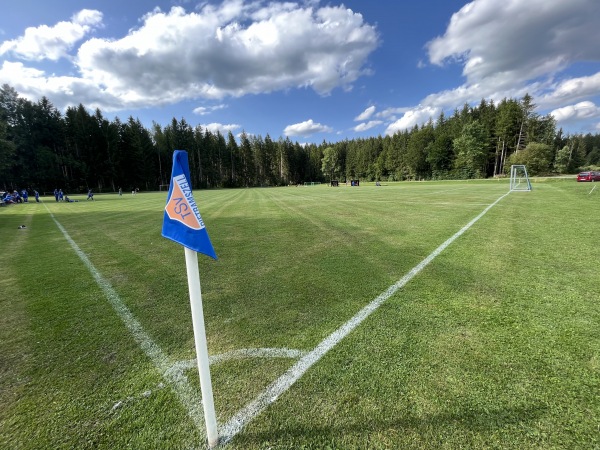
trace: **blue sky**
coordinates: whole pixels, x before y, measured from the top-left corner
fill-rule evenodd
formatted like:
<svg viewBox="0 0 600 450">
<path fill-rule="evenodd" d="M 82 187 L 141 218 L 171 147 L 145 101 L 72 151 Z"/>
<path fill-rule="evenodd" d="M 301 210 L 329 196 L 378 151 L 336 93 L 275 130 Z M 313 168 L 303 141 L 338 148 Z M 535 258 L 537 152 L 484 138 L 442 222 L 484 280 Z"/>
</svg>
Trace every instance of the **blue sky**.
<svg viewBox="0 0 600 450">
<path fill-rule="evenodd" d="M 533 95 L 539 114 L 552 114 L 561 128 L 570 133 L 600 133 L 600 4 L 597 0 L 508 0 L 336 1 L 269 1 L 113 0 L 21 0 L 5 4 L 0 22 L 0 84 L 8 83 L 23 96 L 36 101 L 45 95 L 59 110 L 81 103 L 92 110 L 98 107 L 109 118 L 139 118 L 145 126 L 168 124 L 173 117 L 216 131 L 268 135 L 275 139 L 288 135 L 292 141 L 316 143 L 376 135 L 392 134 L 459 108 L 465 103 L 478 104 L 483 99 L 521 98 L 526 93 Z"/>
</svg>

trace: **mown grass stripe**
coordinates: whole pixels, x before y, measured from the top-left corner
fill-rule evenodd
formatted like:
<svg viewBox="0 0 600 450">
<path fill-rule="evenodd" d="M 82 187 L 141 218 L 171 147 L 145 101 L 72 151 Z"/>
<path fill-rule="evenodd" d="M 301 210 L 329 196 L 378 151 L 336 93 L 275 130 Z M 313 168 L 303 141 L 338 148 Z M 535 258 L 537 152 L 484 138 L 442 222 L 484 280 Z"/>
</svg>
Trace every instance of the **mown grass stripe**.
<svg viewBox="0 0 600 450">
<path fill-rule="evenodd" d="M 452 243 L 470 228 L 493 207 L 510 193 L 505 193 L 462 228 L 438 247 L 428 256 L 399 280 L 373 300 L 353 317 L 328 336 L 312 350 L 305 355 L 284 374 L 266 388 L 263 392 L 231 418 L 220 430 L 221 443 L 225 444 L 235 437 L 243 428 L 247 424 L 283 394 L 317 362 L 386 301 L 420 272 Z"/>
</svg>

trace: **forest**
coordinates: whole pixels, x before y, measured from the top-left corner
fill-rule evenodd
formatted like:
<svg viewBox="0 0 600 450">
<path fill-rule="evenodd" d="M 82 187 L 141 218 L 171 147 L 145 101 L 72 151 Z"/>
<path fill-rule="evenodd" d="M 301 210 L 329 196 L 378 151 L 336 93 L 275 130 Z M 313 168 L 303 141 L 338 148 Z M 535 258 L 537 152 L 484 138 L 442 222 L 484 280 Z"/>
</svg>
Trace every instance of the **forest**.
<svg viewBox="0 0 600 450">
<path fill-rule="evenodd" d="M 167 126 L 155 123 L 148 129 L 131 116 L 123 123 L 118 117 L 111 121 L 105 118 L 99 108 L 92 112 L 81 104 L 61 112 L 45 97 L 33 102 L 20 96 L 14 88 L 5 84 L 0 89 L 0 190 L 37 190 L 41 193 L 60 188 L 70 193 L 85 192 L 89 189 L 99 192 L 115 192 L 119 189 L 158 190 L 169 183 L 172 154 L 175 149 L 188 150 L 192 187 L 201 188 L 276 186 L 335 180 L 391 181 L 483 178 L 504 176 L 512 164 L 526 164 L 530 175 L 570 174 L 586 168 L 595 169 L 600 163 L 600 134 L 564 134 L 551 115 L 542 116 L 536 113 L 534 99 L 527 94 L 521 99 L 504 99 L 497 103 L 484 99 L 476 106 L 464 105 L 449 116 L 442 114 L 425 124 L 395 134 L 317 144 L 301 144 L 283 136 L 274 141 L 270 136 L 213 132 L 174 118 Z"/>
</svg>

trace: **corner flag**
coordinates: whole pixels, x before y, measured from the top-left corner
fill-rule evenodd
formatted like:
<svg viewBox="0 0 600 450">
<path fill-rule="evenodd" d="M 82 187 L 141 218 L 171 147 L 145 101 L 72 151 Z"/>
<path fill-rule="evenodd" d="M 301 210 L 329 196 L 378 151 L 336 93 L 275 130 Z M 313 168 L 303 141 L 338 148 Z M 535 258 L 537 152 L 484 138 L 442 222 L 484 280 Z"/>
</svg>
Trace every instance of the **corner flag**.
<svg viewBox="0 0 600 450">
<path fill-rule="evenodd" d="M 187 152 L 182 150 L 175 150 L 173 156 L 173 165 L 171 179 L 165 209 L 162 232 L 162 236 L 172 240 L 190 249 L 216 259 L 217 257 L 207 232 L 196 203 L 193 197 L 190 179 Z"/>
<path fill-rule="evenodd" d="M 199 252 L 216 259 L 216 255 L 209 238 L 199 211 L 192 195 L 188 162 L 187 151 L 175 150 L 173 156 L 173 166 L 172 173 L 163 220 L 162 236 L 172 240 L 184 246 L 185 257 L 196 351 L 207 436 L 209 448 L 215 448 L 218 444 L 218 432 L 209 366 L 209 361 L 202 305 L 202 301 L 197 254 Z"/>
</svg>

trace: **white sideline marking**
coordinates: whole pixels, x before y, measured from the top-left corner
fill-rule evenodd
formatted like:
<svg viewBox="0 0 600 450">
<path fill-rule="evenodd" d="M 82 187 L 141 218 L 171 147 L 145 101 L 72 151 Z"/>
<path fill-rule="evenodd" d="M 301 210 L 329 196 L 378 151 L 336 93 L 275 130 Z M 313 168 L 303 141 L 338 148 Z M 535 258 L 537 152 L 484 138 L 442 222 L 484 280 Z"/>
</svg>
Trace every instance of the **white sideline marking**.
<svg viewBox="0 0 600 450">
<path fill-rule="evenodd" d="M 253 400 L 232 417 L 220 430 L 220 443 L 224 444 L 228 442 L 250 421 L 259 414 L 285 392 L 311 367 L 353 330 L 382 304 L 413 278 L 445 249 L 474 224 L 494 206 L 510 193 L 510 191 L 486 207 L 482 212 L 456 233 L 442 244 L 397 282 L 373 300 L 353 317 L 331 334 L 304 356 Z"/>
<path fill-rule="evenodd" d="M 112 286 L 100 273 L 85 254 L 73 240 L 64 228 L 53 215 L 46 205 L 44 205 L 55 223 L 66 239 L 90 272 L 98 285 L 102 290 L 113 308 L 144 352 L 151 360 L 156 368 L 161 374 L 172 386 L 175 393 L 182 404 L 187 410 L 188 415 L 192 420 L 203 440 L 206 438 L 205 434 L 204 417 L 201 398 L 191 386 L 182 371 L 173 371 L 167 357 L 160 348 L 145 331 L 140 323 L 126 306 Z"/>
</svg>

